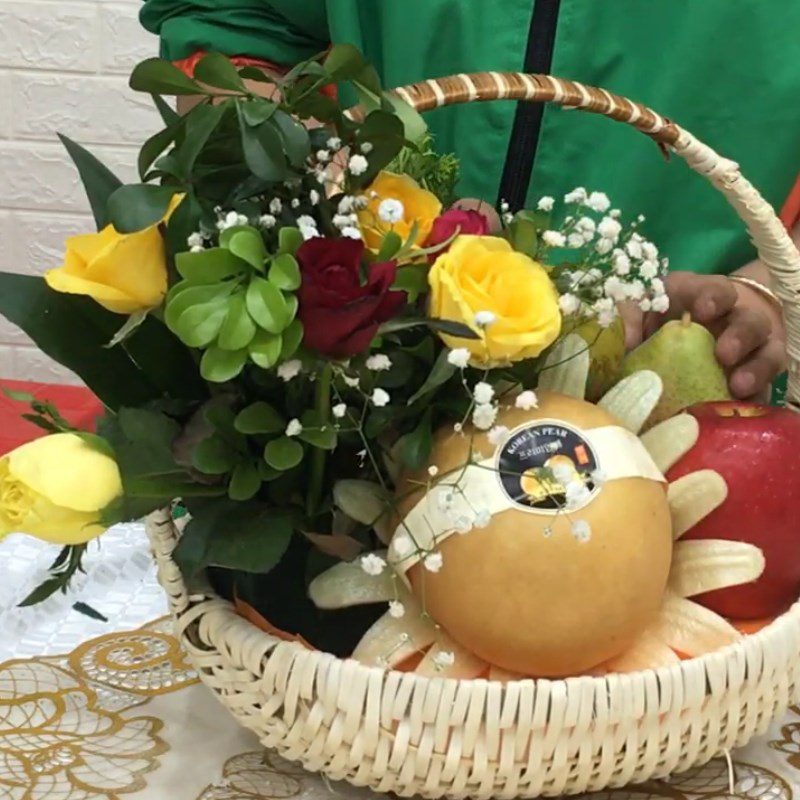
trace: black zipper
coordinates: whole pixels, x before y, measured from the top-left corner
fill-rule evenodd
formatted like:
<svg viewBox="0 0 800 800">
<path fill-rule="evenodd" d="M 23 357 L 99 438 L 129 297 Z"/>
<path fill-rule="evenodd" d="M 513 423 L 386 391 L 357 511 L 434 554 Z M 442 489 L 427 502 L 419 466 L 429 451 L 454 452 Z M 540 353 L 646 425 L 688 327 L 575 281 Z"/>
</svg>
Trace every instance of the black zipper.
<svg viewBox="0 0 800 800">
<path fill-rule="evenodd" d="M 508 203 L 513 212 L 522 208 L 526 200 L 538 145 L 544 110 L 544 103 L 518 102 L 499 190 L 498 204 L 503 201 Z M 549 73 L 551 68 L 560 6 L 560 0 L 536 0 L 531 19 L 523 69 L 528 73 Z"/>
</svg>

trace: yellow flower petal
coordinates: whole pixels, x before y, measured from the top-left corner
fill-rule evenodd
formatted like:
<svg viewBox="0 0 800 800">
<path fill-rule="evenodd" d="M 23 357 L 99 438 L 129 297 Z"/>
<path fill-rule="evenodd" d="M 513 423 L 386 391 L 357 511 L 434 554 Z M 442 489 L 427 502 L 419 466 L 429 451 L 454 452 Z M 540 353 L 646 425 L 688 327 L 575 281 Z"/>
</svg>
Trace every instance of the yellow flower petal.
<svg viewBox="0 0 800 800">
<path fill-rule="evenodd" d="M 63 267 L 50 270 L 44 274 L 45 280 L 50 288 L 57 292 L 89 296 L 101 305 L 110 311 L 121 314 L 131 314 L 141 309 L 140 303 L 117 289 L 106 285 L 94 282 L 72 274 Z"/>
<path fill-rule="evenodd" d="M 71 433 L 61 433 L 43 437 L 23 445 L 6 456 L 10 476 L 19 481 L 57 506 L 75 511 L 96 513 L 107 506 L 123 492 L 119 470 L 114 460 L 91 447 L 78 436 Z"/>
</svg>

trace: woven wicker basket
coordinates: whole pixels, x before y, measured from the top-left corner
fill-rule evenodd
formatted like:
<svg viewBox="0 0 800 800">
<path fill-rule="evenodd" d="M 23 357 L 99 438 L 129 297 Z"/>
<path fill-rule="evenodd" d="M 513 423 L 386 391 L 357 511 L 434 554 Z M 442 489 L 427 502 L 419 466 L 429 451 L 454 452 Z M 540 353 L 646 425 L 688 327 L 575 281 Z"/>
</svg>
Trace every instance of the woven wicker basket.
<svg viewBox="0 0 800 800">
<path fill-rule="evenodd" d="M 213 592 L 190 596 L 172 556 L 179 534 L 167 511 L 153 515 L 147 522 L 162 584 L 168 593 L 181 640 L 201 677 L 242 724 L 256 733 L 264 745 L 311 770 L 382 792 L 431 797 L 533 797 L 585 792 L 657 778 L 701 764 L 761 733 L 800 696 L 800 603 L 764 630 L 720 651 L 672 667 L 624 675 L 502 683 L 431 678 L 373 668 L 280 640 L 249 624 Z M 789 402 L 796 411 L 800 394 L 800 256 L 770 206 L 741 175 L 736 164 L 721 157 L 684 130 L 645 107 L 602 90 L 547 76 L 483 73 L 429 81 L 396 92 L 420 111 L 455 103 L 501 99 L 548 101 L 605 115 L 634 126 L 679 156 L 720 190 L 742 218 L 772 275 L 775 289 L 783 304 L 789 343 L 790 371 Z"/>
</svg>

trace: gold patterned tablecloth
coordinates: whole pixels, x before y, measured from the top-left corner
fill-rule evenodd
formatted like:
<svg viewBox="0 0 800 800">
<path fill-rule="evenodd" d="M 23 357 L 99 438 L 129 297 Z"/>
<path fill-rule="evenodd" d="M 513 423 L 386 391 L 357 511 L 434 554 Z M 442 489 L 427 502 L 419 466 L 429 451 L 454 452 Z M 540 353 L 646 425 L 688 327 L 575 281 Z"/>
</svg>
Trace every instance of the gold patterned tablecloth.
<svg viewBox="0 0 800 800">
<path fill-rule="evenodd" d="M 371 793 L 344 785 L 332 785 L 260 749 L 253 735 L 239 727 L 199 682 L 184 658 L 165 618 L 134 631 L 113 633 L 85 642 L 68 655 L 14 660 L 0 664 L 0 798 L 11 800 L 285 800 L 368 799 Z M 585 796 L 583 800 L 800 800 L 800 708 L 795 708 L 769 734 L 733 756 L 735 791 L 731 794 L 728 762 L 723 758 L 667 781 Z"/>
</svg>

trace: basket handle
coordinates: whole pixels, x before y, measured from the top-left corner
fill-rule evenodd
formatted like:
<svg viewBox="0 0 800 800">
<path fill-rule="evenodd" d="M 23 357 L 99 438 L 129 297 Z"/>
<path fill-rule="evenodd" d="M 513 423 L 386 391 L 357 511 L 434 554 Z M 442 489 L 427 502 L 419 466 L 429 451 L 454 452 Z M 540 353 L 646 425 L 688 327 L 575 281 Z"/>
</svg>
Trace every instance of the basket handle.
<svg viewBox="0 0 800 800">
<path fill-rule="evenodd" d="M 594 112 L 631 125 L 683 158 L 691 168 L 703 176 L 724 195 L 745 224 L 762 260 L 769 269 L 775 292 L 781 302 L 786 328 L 789 377 L 787 404 L 800 413 L 800 254 L 772 208 L 741 174 L 738 164 L 722 157 L 679 126 L 642 105 L 602 89 L 546 75 L 515 73 L 481 72 L 425 81 L 394 90 L 397 95 L 417 110 L 422 112 L 449 105 L 502 99 L 539 102 L 553 102 L 565 107 Z"/>
</svg>

